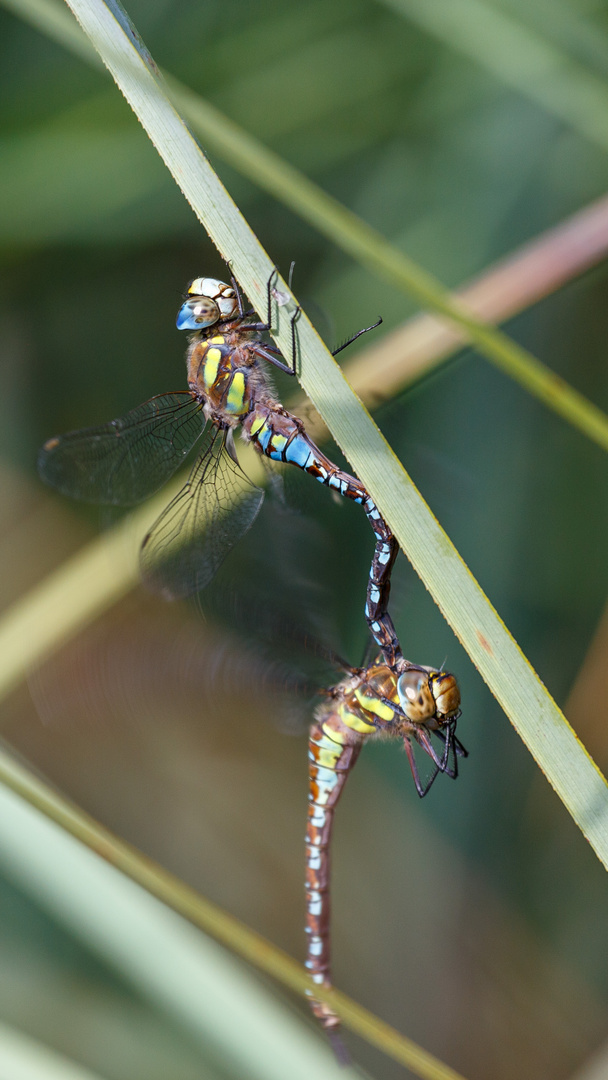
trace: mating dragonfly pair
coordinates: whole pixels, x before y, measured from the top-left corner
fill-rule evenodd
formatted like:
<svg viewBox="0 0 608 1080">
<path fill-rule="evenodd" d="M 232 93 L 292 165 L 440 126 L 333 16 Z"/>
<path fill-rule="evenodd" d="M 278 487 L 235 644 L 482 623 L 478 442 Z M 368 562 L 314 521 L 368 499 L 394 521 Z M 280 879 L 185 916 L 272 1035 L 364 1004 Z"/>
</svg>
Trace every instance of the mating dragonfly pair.
<svg viewBox="0 0 608 1080">
<path fill-rule="evenodd" d="M 458 757 L 466 754 L 455 733 L 461 698 L 454 676 L 405 661 L 388 609 L 391 573 L 398 549 L 396 539 L 364 485 L 332 463 L 309 438 L 302 422 L 282 406 L 271 389 L 263 360 L 292 375 L 296 372 L 296 312 L 292 320 L 292 363 L 287 365 L 278 349 L 261 337 L 271 329 L 273 275 L 269 281 L 267 322 L 256 320 L 254 310 L 245 310 L 237 284 L 201 277 L 192 280 L 177 318 L 177 328 L 191 333 L 187 356 L 188 390 L 156 396 L 115 421 L 48 439 L 39 456 L 41 478 L 65 494 L 91 502 L 128 506 L 146 499 L 169 480 L 197 444 L 200 451 L 187 480 L 142 541 L 141 564 L 144 583 L 170 600 L 196 594 L 209 583 L 234 545 L 254 523 L 265 492 L 251 482 L 240 467 L 234 442 L 235 429 L 261 453 L 273 461 L 292 464 L 363 507 L 374 533 L 375 545 L 367 587 L 365 618 L 378 650 L 378 658 L 366 669 L 347 668 L 347 678 L 326 693 L 310 735 L 310 803 L 307 836 L 307 895 L 308 967 L 316 984 L 329 986 L 329 847 L 333 810 L 365 739 L 390 734 L 403 740 L 418 794 L 424 797 L 439 772 L 456 778 Z M 326 1006 L 313 1000 L 313 1011 L 330 1032 L 338 1026 L 337 1016 Z M 423 776 L 415 752 L 421 751 L 431 769 Z M 360 330 L 343 348 L 367 330 Z"/>
</svg>

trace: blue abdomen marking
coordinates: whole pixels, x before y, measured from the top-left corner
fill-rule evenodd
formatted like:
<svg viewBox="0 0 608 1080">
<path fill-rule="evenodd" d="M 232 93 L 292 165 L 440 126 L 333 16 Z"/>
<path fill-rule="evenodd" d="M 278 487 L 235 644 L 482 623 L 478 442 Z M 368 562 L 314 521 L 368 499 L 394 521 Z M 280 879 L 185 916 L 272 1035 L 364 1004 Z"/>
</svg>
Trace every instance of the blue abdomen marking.
<svg viewBox="0 0 608 1080">
<path fill-rule="evenodd" d="M 261 430 L 257 434 L 257 439 L 263 451 L 266 453 L 268 445 L 272 435 L 272 432 L 268 426 L 264 425 Z"/>
<path fill-rule="evenodd" d="M 307 441 L 299 435 L 296 435 L 291 441 L 285 451 L 284 456 L 285 461 L 292 463 L 305 470 L 314 460 L 314 458 Z"/>
</svg>

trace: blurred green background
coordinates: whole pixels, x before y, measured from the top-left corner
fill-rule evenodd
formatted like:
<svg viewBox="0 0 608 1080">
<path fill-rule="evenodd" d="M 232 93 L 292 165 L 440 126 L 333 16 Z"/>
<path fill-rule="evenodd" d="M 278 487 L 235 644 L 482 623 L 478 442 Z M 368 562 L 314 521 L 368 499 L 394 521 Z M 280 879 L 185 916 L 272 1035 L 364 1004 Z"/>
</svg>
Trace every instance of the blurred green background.
<svg viewBox="0 0 608 1080">
<path fill-rule="evenodd" d="M 571 1077 L 608 1034 L 608 928 L 604 871 L 531 759 L 403 557 L 394 585 L 394 617 L 407 655 L 422 664 L 446 664 L 460 680 L 464 707 L 458 732 L 471 754 L 456 785 L 441 777 L 426 800 L 418 802 L 403 755 L 391 744 L 366 748 L 338 811 L 334 862 L 334 977 L 338 986 L 472 1079 Z M 278 669 L 256 652 L 254 618 L 238 636 L 224 625 L 230 597 L 249 598 L 251 583 L 291 598 L 294 623 L 304 610 L 356 664 L 364 651 L 363 596 L 372 543 L 362 514 L 298 478 L 287 484 L 301 517 L 268 507 L 212 592 L 206 617 L 185 606 L 168 607 L 138 590 L 40 669 L 2 705 L 3 735 L 37 768 L 99 819 L 297 957 L 303 957 L 303 834 L 306 810 L 306 740 L 301 728 L 294 738 Z M 56 432 L 108 420 L 160 391 L 184 388 L 183 341 L 174 320 L 185 281 L 202 274 L 225 276 L 225 269 L 125 102 L 109 80 L 0 8 L 0 566 L 0 597 L 6 607 L 110 520 L 42 489 L 34 468 L 39 444 Z M 313 0 L 290 6 L 270 0 L 133 0 L 128 10 L 156 60 L 368 221 L 452 287 L 605 192 L 608 175 L 606 150 L 389 8 L 369 0 Z M 443 370 L 380 409 L 375 419 L 557 702 L 563 706 L 589 648 L 606 597 L 606 454 L 467 349 Z M 112 1079 L 200 1076 L 200 1053 L 178 1026 L 137 998 L 114 971 L 52 921 L 39 900 L 0 879 L 0 1018 Z M 211 155 L 219 174 L 277 265 L 296 263 L 294 289 L 331 346 L 381 314 L 387 331 L 415 312 L 414 305 L 352 262 L 306 224 Z M 510 323 L 507 331 L 602 408 L 608 410 L 606 268 L 603 264 Z M 561 49 L 598 80 L 608 79 L 608 4 L 592 0 L 550 5 L 544 0 L 484 4 Z M 572 722 L 602 767 L 608 766 L 608 713 L 601 693 Z M 396 1079 L 404 1070 L 353 1038 L 354 1055 L 376 1078 Z M 293 389 L 278 377 L 284 401 Z"/>
</svg>

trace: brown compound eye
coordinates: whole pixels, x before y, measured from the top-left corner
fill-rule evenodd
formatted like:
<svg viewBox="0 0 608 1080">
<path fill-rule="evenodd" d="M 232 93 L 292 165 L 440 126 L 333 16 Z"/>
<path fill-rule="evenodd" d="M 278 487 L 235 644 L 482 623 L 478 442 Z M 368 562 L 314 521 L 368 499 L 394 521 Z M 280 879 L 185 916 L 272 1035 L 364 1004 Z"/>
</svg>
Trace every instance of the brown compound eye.
<svg viewBox="0 0 608 1080">
<path fill-rule="evenodd" d="M 417 724 L 422 724 L 435 717 L 436 707 L 435 699 L 431 688 L 428 674 L 420 669 L 412 668 L 405 671 L 398 680 L 397 689 L 400 705 L 408 720 Z"/>
<path fill-rule="evenodd" d="M 450 717 L 457 713 L 460 707 L 460 691 L 456 680 L 454 676 L 448 673 L 439 673 L 430 676 L 430 680 L 433 694 L 435 699 L 437 712 L 441 717 Z"/>
<path fill-rule="evenodd" d="M 205 326 L 210 325 L 218 321 L 220 317 L 220 310 L 217 303 L 211 298 L 201 296 L 192 299 L 188 302 L 188 306 L 196 322 L 204 324 Z"/>
</svg>

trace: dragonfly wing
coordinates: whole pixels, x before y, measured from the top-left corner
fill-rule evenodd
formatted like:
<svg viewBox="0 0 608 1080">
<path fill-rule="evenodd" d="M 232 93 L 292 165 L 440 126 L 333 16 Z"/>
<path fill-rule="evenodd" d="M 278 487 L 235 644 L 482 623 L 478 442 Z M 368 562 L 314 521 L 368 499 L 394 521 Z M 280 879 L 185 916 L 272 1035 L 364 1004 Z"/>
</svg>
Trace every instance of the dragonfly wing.
<svg viewBox="0 0 608 1080">
<path fill-rule="evenodd" d="M 129 505 L 142 501 L 161 487 L 175 472 L 202 433 L 205 424 L 201 404 L 188 392 L 176 392 L 156 396 L 129 412 L 124 417 L 96 427 L 87 428 L 49 439 L 40 451 L 38 469 L 43 480 L 63 493 L 87 501 L 115 505 Z"/>
<path fill-rule="evenodd" d="M 144 581 L 149 588 L 170 600 L 195 594 L 210 582 L 231 549 L 253 524 L 264 498 L 264 491 L 251 483 L 238 464 L 232 447 L 227 445 L 227 432 L 210 425 L 202 453 L 192 470 L 187 483 L 159 517 L 144 540 L 141 552 L 141 562 Z"/>
</svg>

